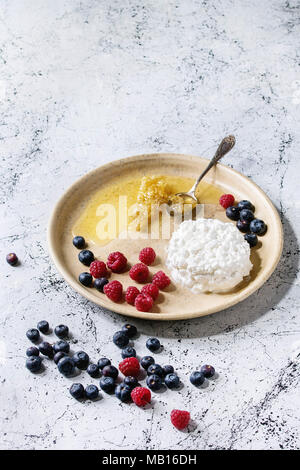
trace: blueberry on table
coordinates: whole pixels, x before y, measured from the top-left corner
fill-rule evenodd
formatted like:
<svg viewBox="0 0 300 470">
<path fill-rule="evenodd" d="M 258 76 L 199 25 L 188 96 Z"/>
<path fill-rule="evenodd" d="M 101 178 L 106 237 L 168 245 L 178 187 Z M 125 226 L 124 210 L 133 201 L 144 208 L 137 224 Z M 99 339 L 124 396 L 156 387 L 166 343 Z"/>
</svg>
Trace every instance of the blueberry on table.
<svg viewBox="0 0 300 470">
<path fill-rule="evenodd" d="M 130 376 L 126 376 L 124 379 L 124 383 L 130 387 L 132 388 L 130 389 L 132 389 L 138 386 L 138 381 L 136 377 Z"/>
<path fill-rule="evenodd" d="M 58 365 L 59 360 L 62 359 L 62 358 L 67 356 L 67 353 L 63 352 L 64 351 L 60 351 L 56 353 L 55 354 L 53 358 L 53 359 L 56 365 L 57 363 Z"/>
<path fill-rule="evenodd" d="M 129 338 L 128 337 L 124 332 L 125 331 L 117 331 L 113 336 L 113 340 L 114 344 L 121 348 L 123 348 L 127 346 L 129 342 Z"/>
<path fill-rule="evenodd" d="M 99 366 L 96 364 L 89 364 L 87 368 L 87 373 L 93 378 L 97 378 L 99 375 Z"/>
<path fill-rule="evenodd" d="M 53 346 L 53 350 L 54 348 L 55 353 L 60 352 L 64 352 L 68 354 L 70 350 L 70 346 L 69 343 L 64 340 L 58 340 Z"/>
<path fill-rule="evenodd" d="M 63 338 L 67 337 L 69 333 L 69 329 L 68 326 L 61 324 L 57 326 L 56 326 L 54 330 L 54 331 L 56 335 L 57 336 L 62 339 Z"/>
<path fill-rule="evenodd" d="M 108 377 L 112 377 L 110 378 L 116 379 L 118 376 L 118 370 L 115 366 L 111 365 L 110 365 L 103 367 L 102 372 L 103 376 Z"/>
<path fill-rule="evenodd" d="M 11 265 L 12 266 L 16 266 L 18 263 L 18 258 L 16 254 L 14 253 L 9 253 L 6 257 L 6 259 L 7 263 Z"/>
<path fill-rule="evenodd" d="M 51 344 L 47 342 L 42 342 L 41 344 L 40 342 L 39 349 L 40 353 L 50 358 L 53 358 L 54 354 L 54 352 L 53 348 Z"/>
<path fill-rule="evenodd" d="M 42 363 L 42 361 L 40 357 L 38 356 L 29 356 L 26 361 L 26 368 L 32 372 L 37 372 L 41 369 Z"/>
<path fill-rule="evenodd" d="M 240 212 L 240 220 L 245 221 L 249 223 L 254 219 L 254 215 L 252 211 L 248 209 L 242 209 Z"/>
<path fill-rule="evenodd" d="M 154 391 L 159 390 L 162 386 L 162 378 L 159 376 L 155 374 L 152 374 L 148 376 L 146 380 L 147 385 L 150 389 Z"/>
<path fill-rule="evenodd" d="M 253 233 L 247 233 L 246 235 L 245 233 L 244 239 L 249 243 L 250 247 L 253 247 L 257 245 L 258 241 L 258 240 L 257 236 Z"/>
<path fill-rule="evenodd" d="M 47 321 L 43 320 L 43 321 L 38 322 L 37 327 L 39 331 L 45 334 L 49 332 L 49 323 Z"/>
<path fill-rule="evenodd" d="M 152 364 L 148 367 L 147 371 L 147 375 L 157 375 L 162 378 L 164 378 L 164 372 L 162 367 L 158 364 Z"/>
<path fill-rule="evenodd" d="M 73 356 L 73 360 L 77 368 L 82 370 L 87 369 L 89 362 L 89 357 L 87 353 L 83 351 L 77 351 Z"/>
<path fill-rule="evenodd" d="M 104 286 L 109 282 L 107 278 L 103 277 L 102 278 L 98 278 L 94 280 L 94 286 L 99 292 L 103 293 Z"/>
<path fill-rule="evenodd" d="M 30 347 L 26 350 L 26 354 L 28 357 L 35 356 L 39 356 L 39 349 L 33 346 L 34 347 Z"/>
<path fill-rule="evenodd" d="M 86 272 L 84 272 L 80 274 L 78 278 L 80 283 L 86 287 L 91 287 L 93 282 L 93 278 L 91 274 Z"/>
<path fill-rule="evenodd" d="M 99 390 L 97 386 L 95 385 L 88 385 L 85 390 L 85 394 L 86 398 L 93 400 L 97 398 L 99 394 Z"/>
<path fill-rule="evenodd" d="M 102 376 L 99 383 L 100 384 L 100 388 L 105 392 L 108 393 L 112 393 L 115 389 L 115 382 L 113 378 L 108 376 Z"/>
<path fill-rule="evenodd" d="M 246 200 L 241 200 L 237 205 L 237 207 L 239 210 L 248 209 L 253 212 L 255 211 L 255 207 L 254 206 L 250 201 Z"/>
<path fill-rule="evenodd" d="M 255 234 L 259 235 L 263 235 L 266 233 L 267 229 L 267 227 L 263 220 L 257 219 L 255 219 L 251 221 L 250 226 L 250 231 Z"/>
<path fill-rule="evenodd" d="M 131 394 L 132 388 L 128 385 L 124 383 L 120 383 L 115 389 L 115 394 L 118 399 L 123 402 L 126 402 L 131 401 Z"/>
<path fill-rule="evenodd" d="M 136 350 L 132 347 L 129 346 L 121 350 L 121 355 L 123 359 L 131 357 L 136 357 Z"/>
<path fill-rule="evenodd" d="M 158 351 L 159 350 L 161 346 L 160 341 L 156 338 L 152 337 L 148 339 L 146 343 L 146 347 L 152 352 Z"/>
<path fill-rule="evenodd" d="M 78 254 L 78 258 L 80 262 L 87 266 L 91 266 L 90 265 L 94 260 L 94 254 L 89 250 L 83 250 Z"/>
<path fill-rule="evenodd" d="M 214 376 L 215 374 L 215 370 L 213 366 L 209 365 L 206 364 L 201 367 L 201 371 L 205 378 L 210 378 Z"/>
<path fill-rule="evenodd" d="M 106 366 L 111 365 L 111 361 L 107 358 L 103 357 L 105 358 L 100 358 L 97 363 L 100 370 L 101 370 Z"/>
<path fill-rule="evenodd" d="M 151 364 L 152 366 L 155 362 L 154 358 L 150 356 L 145 356 L 141 359 L 140 363 L 142 367 L 146 370 L 148 369 Z"/>
<path fill-rule="evenodd" d="M 245 233 L 249 231 L 249 222 L 242 220 L 238 220 L 236 225 L 239 231 L 242 231 L 240 232 Z"/>
<path fill-rule="evenodd" d="M 73 244 L 76 248 L 81 249 L 83 249 L 85 246 L 85 241 L 84 237 L 80 236 L 75 236 L 73 239 Z"/>
<path fill-rule="evenodd" d="M 230 219 L 234 221 L 235 221 L 239 220 L 240 210 L 238 207 L 234 206 L 231 206 L 226 209 L 226 216 Z"/>
<path fill-rule="evenodd" d="M 73 360 L 73 359 L 68 356 L 61 358 L 58 363 L 57 366 L 60 373 L 65 376 L 68 377 L 73 375 L 75 370 L 75 364 Z"/>
<path fill-rule="evenodd" d="M 128 337 L 129 338 L 130 338 L 134 337 L 137 333 L 137 328 L 133 325 L 129 324 L 125 324 L 124 326 L 123 324 L 122 330 Z"/>
<path fill-rule="evenodd" d="M 166 386 L 170 389 L 173 389 L 178 388 L 179 384 L 180 384 L 180 380 L 178 376 L 174 373 L 168 373 L 165 378 L 165 382 Z"/>
<path fill-rule="evenodd" d="M 193 385 L 198 386 L 202 385 L 204 383 L 205 379 L 205 378 L 202 372 L 198 371 L 194 371 L 191 375 L 190 377 L 190 381 Z"/>
<path fill-rule="evenodd" d="M 85 391 L 83 385 L 79 383 L 73 383 L 69 390 L 72 397 L 76 399 L 79 399 L 84 398 L 85 394 Z"/>
<path fill-rule="evenodd" d="M 40 334 L 38 330 L 34 328 L 30 328 L 32 329 L 27 330 L 26 335 L 29 340 L 33 342 L 37 342 L 39 340 L 40 336 Z"/>
<path fill-rule="evenodd" d="M 164 366 L 163 367 L 164 375 L 166 375 L 174 373 L 174 367 L 170 365 L 166 365 Z"/>
</svg>

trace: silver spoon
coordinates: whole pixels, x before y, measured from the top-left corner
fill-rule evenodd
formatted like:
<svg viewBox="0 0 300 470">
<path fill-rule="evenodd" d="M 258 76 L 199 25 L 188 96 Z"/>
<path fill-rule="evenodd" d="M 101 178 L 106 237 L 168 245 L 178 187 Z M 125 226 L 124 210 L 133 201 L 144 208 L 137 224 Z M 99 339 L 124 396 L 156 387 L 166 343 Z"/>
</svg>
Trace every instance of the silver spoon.
<svg viewBox="0 0 300 470">
<path fill-rule="evenodd" d="M 194 200 L 198 203 L 198 200 L 195 194 L 195 192 L 200 182 L 203 178 L 214 165 L 227 153 L 234 147 L 235 143 L 235 138 L 233 135 L 229 135 L 222 140 L 214 156 L 210 161 L 208 165 L 198 178 L 192 187 L 188 192 L 180 192 L 175 194 L 175 196 L 186 197 L 192 198 Z"/>
</svg>

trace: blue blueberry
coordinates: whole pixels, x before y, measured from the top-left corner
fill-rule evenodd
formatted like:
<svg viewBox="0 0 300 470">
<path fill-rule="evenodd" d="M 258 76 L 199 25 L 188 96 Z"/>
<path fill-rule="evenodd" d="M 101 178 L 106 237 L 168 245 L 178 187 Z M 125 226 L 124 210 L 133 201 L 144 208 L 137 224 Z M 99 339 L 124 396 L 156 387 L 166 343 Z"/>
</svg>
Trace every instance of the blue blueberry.
<svg viewBox="0 0 300 470">
<path fill-rule="evenodd" d="M 202 372 L 196 371 L 195 371 L 191 374 L 190 379 L 190 381 L 193 385 L 198 386 L 202 385 L 204 383 L 205 379 L 205 378 Z"/>
<path fill-rule="evenodd" d="M 230 219 L 235 221 L 239 220 L 240 209 L 239 208 L 234 206 L 231 206 L 226 209 L 226 216 Z"/>
<path fill-rule="evenodd" d="M 111 361 L 107 358 L 100 358 L 97 363 L 100 370 L 101 370 L 106 366 L 107 366 L 111 365 Z"/>
<path fill-rule="evenodd" d="M 122 348 L 121 354 L 123 359 L 131 357 L 136 357 L 136 351 L 133 347 L 129 346 L 123 349 Z"/>
<path fill-rule="evenodd" d="M 257 245 L 258 241 L 258 239 L 256 235 L 252 233 L 247 233 L 246 235 L 245 233 L 244 239 L 249 243 L 250 247 L 253 247 Z"/>
<path fill-rule="evenodd" d="M 259 235 L 263 235 L 266 233 L 267 229 L 267 227 L 263 220 L 257 219 L 255 219 L 251 221 L 250 226 L 250 231 L 255 234 Z"/>
<path fill-rule="evenodd" d="M 84 237 L 80 236 L 75 236 L 73 239 L 73 244 L 76 248 L 81 249 L 83 249 L 85 246 L 85 241 Z"/>
<path fill-rule="evenodd" d="M 46 334 L 49 332 L 49 323 L 47 321 L 43 320 L 44 321 L 40 321 L 37 325 L 38 330 L 43 333 Z"/>
<path fill-rule="evenodd" d="M 215 372 L 215 370 L 213 366 L 209 365 L 204 365 L 201 367 L 201 371 L 205 378 L 210 378 L 214 376 Z"/>
<path fill-rule="evenodd" d="M 123 348 L 127 346 L 129 342 L 129 338 L 128 337 L 124 332 L 125 331 L 117 331 L 113 336 L 113 340 L 114 344 L 121 348 Z"/>
<path fill-rule="evenodd" d="M 164 372 L 162 367 L 158 364 L 152 364 L 148 367 L 147 371 L 147 375 L 157 375 L 162 378 L 164 377 Z"/>
<path fill-rule="evenodd" d="M 124 326 L 123 324 L 122 331 L 130 338 L 136 336 L 137 332 L 137 328 L 133 325 L 129 324 L 125 324 Z"/>
<path fill-rule="evenodd" d="M 170 389 L 173 389 L 178 388 L 180 381 L 178 376 L 174 373 L 168 373 L 165 378 L 165 382 L 166 386 Z"/>
<path fill-rule="evenodd" d="M 104 278 L 98 278 L 94 280 L 94 286 L 98 291 L 103 293 L 103 289 L 105 285 L 109 282 L 107 278 L 103 277 Z"/>
<path fill-rule="evenodd" d="M 85 389 L 85 395 L 87 399 L 89 399 L 93 400 L 97 398 L 98 398 L 99 392 L 99 390 L 97 386 L 92 384 L 93 385 L 88 385 Z"/>
<path fill-rule="evenodd" d="M 60 352 L 55 353 L 53 360 L 54 360 L 55 364 L 59 364 L 58 363 L 60 360 L 61 359 L 66 356 L 68 355 L 64 352 L 62 351 L 58 351 Z"/>
<path fill-rule="evenodd" d="M 115 389 L 115 382 L 113 378 L 108 376 L 102 376 L 99 383 L 100 384 L 100 388 L 105 392 L 108 393 L 112 393 Z"/>
<path fill-rule="evenodd" d="M 69 343 L 64 340 L 60 340 L 55 343 L 54 342 L 53 348 L 55 352 L 55 353 L 60 352 L 64 352 L 68 354 L 70 350 L 70 346 Z"/>
<path fill-rule="evenodd" d="M 94 254 L 89 250 L 83 250 L 78 254 L 78 258 L 80 262 L 87 266 L 91 266 L 90 265 L 94 260 Z"/>
<path fill-rule="evenodd" d="M 80 399 L 84 398 L 85 394 L 85 391 L 83 385 L 79 383 L 73 383 L 69 390 L 70 393 L 72 397 L 76 399 Z"/>
<path fill-rule="evenodd" d="M 248 209 L 242 209 L 240 212 L 240 220 L 249 222 L 249 223 L 254 219 L 254 215 L 252 211 Z"/>
<path fill-rule="evenodd" d="M 237 205 L 237 207 L 239 210 L 248 209 L 253 212 L 255 211 L 255 207 L 254 206 L 250 201 L 246 200 L 241 200 Z"/>
<path fill-rule="evenodd" d="M 152 374 L 148 376 L 146 380 L 147 385 L 150 389 L 154 391 L 159 390 L 162 386 L 162 378 L 159 376 L 155 374 Z"/>
<path fill-rule="evenodd" d="M 117 398 L 123 402 L 126 402 L 131 401 L 131 394 L 132 388 L 128 385 L 124 383 L 120 383 L 122 384 L 117 385 L 115 389 L 115 394 Z"/>
<path fill-rule="evenodd" d="M 111 365 L 110 365 L 103 367 L 102 372 L 103 376 L 108 377 L 112 377 L 110 378 L 116 379 L 118 376 L 118 370 L 115 366 Z"/>
<path fill-rule="evenodd" d="M 33 342 L 37 342 L 39 340 L 40 336 L 40 334 L 38 330 L 34 328 L 27 330 L 26 335 L 29 340 Z"/>
<path fill-rule="evenodd" d="M 93 378 L 97 378 L 99 375 L 99 366 L 96 364 L 89 364 L 89 366 L 87 368 L 87 373 Z"/>
<path fill-rule="evenodd" d="M 142 367 L 146 370 L 148 369 L 151 364 L 152 366 L 155 362 L 154 358 L 150 356 L 145 356 L 141 359 L 140 363 Z"/>
<path fill-rule="evenodd" d="M 39 356 L 39 349 L 33 346 L 34 347 L 30 347 L 26 350 L 26 354 L 28 357 L 35 356 Z"/>
<path fill-rule="evenodd" d="M 32 372 L 37 372 L 41 369 L 42 363 L 42 361 L 40 357 L 38 356 L 31 356 L 26 359 L 26 368 Z"/>
<path fill-rule="evenodd" d="M 245 233 L 249 231 L 249 224 L 250 226 L 249 222 L 242 220 L 238 220 L 236 225 L 239 231 L 242 231 L 240 232 Z"/>
<path fill-rule="evenodd" d="M 40 353 L 50 358 L 53 358 L 54 354 L 54 352 L 53 348 L 51 344 L 47 342 L 42 342 L 41 344 L 40 342 L 39 349 Z"/>
<path fill-rule="evenodd" d="M 67 356 L 60 359 L 57 365 L 60 373 L 65 376 L 68 377 L 73 375 L 75 371 L 75 364 L 73 360 L 73 359 L 68 356 Z"/>
<path fill-rule="evenodd" d="M 57 326 L 56 326 L 54 330 L 54 331 L 56 335 L 57 336 L 62 339 L 68 336 L 69 332 L 69 330 L 68 326 L 61 324 Z"/>
<path fill-rule="evenodd" d="M 133 389 L 138 386 L 138 381 L 136 377 L 130 376 L 128 376 L 124 378 L 124 383 L 129 386 L 130 386 L 132 390 Z"/>
<path fill-rule="evenodd" d="M 174 367 L 170 365 L 167 365 L 163 366 L 164 375 L 166 376 L 166 375 L 174 373 Z"/>
<path fill-rule="evenodd" d="M 84 272 L 80 274 L 78 278 L 80 283 L 86 287 L 91 287 L 93 282 L 93 278 L 91 274 L 86 272 Z"/>
<path fill-rule="evenodd" d="M 161 346 L 160 341 L 156 338 L 152 337 L 148 339 L 146 343 L 146 347 L 152 352 L 158 351 L 159 350 Z"/>
<path fill-rule="evenodd" d="M 87 369 L 89 362 L 89 357 L 87 353 L 83 351 L 77 351 L 73 356 L 73 360 L 75 364 L 76 367 L 81 370 Z"/>
</svg>

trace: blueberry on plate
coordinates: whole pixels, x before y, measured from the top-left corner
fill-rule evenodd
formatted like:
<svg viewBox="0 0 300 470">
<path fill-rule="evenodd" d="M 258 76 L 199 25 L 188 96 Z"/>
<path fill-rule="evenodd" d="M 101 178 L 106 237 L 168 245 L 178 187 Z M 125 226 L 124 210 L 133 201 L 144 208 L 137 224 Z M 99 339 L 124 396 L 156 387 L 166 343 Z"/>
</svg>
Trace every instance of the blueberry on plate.
<svg viewBox="0 0 300 470">
<path fill-rule="evenodd" d="M 152 352 L 158 351 L 159 350 L 161 346 L 160 341 L 156 338 L 152 337 L 148 339 L 146 343 L 146 347 Z"/>
<path fill-rule="evenodd" d="M 242 220 L 238 220 L 236 225 L 239 231 L 242 231 L 240 232 L 245 233 L 249 231 L 249 222 Z"/>
<path fill-rule="evenodd" d="M 150 356 L 145 356 L 141 359 L 140 363 L 142 367 L 146 370 L 148 369 L 151 364 L 152 366 L 155 362 L 154 358 Z"/>
<path fill-rule="evenodd" d="M 118 376 L 118 370 L 115 366 L 111 365 L 110 365 L 103 367 L 102 372 L 103 376 L 108 377 L 112 377 L 110 378 L 116 379 Z"/>
<path fill-rule="evenodd" d="M 73 244 L 76 248 L 81 249 L 83 249 L 85 246 L 85 241 L 84 237 L 80 236 L 75 236 L 73 239 Z"/>
<path fill-rule="evenodd" d="M 170 389 L 173 389 L 178 388 L 180 381 L 178 376 L 174 373 L 168 373 L 165 378 L 165 382 L 166 386 Z"/>
<path fill-rule="evenodd" d="M 64 340 L 58 340 L 53 346 L 53 350 L 54 348 L 55 353 L 60 352 L 64 352 L 68 354 L 70 350 L 70 346 L 69 343 Z"/>
<path fill-rule="evenodd" d="M 159 376 L 155 374 L 152 374 L 148 376 L 146 380 L 147 385 L 150 389 L 151 390 L 155 391 L 160 389 L 162 386 L 162 378 Z"/>
<path fill-rule="evenodd" d="M 34 328 L 30 328 L 32 329 L 27 330 L 26 335 L 29 340 L 33 342 L 37 342 L 39 340 L 40 336 L 40 334 L 38 330 Z"/>
<path fill-rule="evenodd" d="M 73 359 L 68 356 L 64 356 L 66 357 L 61 358 L 58 363 L 57 366 L 60 373 L 65 376 L 68 377 L 73 375 L 75 370 L 75 364 L 73 360 Z"/>
<path fill-rule="evenodd" d="M 45 334 L 49 332 L 49 323 L 47 321 L 43 320 L 44 321 L 40 321 L 37 325 L 38 330 L 43 333 Z"/>
<path fill-rule="evenodd" d="M 239 220 L 240 209 L 238 207 L 234 206 L 231 206 L 226 209 L 226 216 L 230 219 L 235 221 Z"/>
<path fill-rule="evenodd" d="M 87 353 L 83 351 L 77 351 L 73 356 L 73 360 L 75 364 L 76 367 L 81 370 L 87 369 L 89 362 L 89 357 Z"/>
<path fill-rule="evenodd" d="M 102 278 L 98 278 L 94 280 L 94 286 L 98 291 L 103 293 L 103 289 L 105 285 L 109 282 L 107 278 L 103 277 Z"/>
<path fill-rule="evenodd" d="M 201 367 L 201 371 L 205 378 L 210 378 L 214 376 L 215 372 L 215 370 L 213 366 L 209 365 L 206 364 Z"/>
<path fill-rule="evenodd" d="M 53 358 L 53 359 L 56 365 L 57 363 L 58 365 L 59 360 L 68 355 L 65 352 L 61 351 L 60 351 L 56 353 L 55 354 Z"/>
<path fill-rule="evenodd" d="M 131 401 L 131 394 L 132 388 L 128 385 L 124 383 L 120 383 L 122 384 L 117 385 L 115 389 L 115 394 L 118 399 L 123 402 L 126 402 Z"/>
<path fill-rule="evenodd" d="M 90 265 L 94 260 L 94 254 L 89 250 L 83 250 L 78 254 L 78 258 L 81 263 L 87 266 L 91 266 Z"/>
<path fill-rule="evenodd" d="M 50 358 L 53 358 L 54 354 L 54 351 L 52 346 L 50 343 L 43 341 L 44 342 L 40 343 L 39 348 L 40 353 Z"/>
<path fill-rule="evenodd" d="M 26 350 L 26 354 L 28 357 L 35 356 L 39 356 L 39 349 L 33 346 L 34 347 L 30 347 Z"/>
<path fill-rule="evenodd" d="M 137 328 L 133 325 L 129 324 L 125 324 L 124 326 L 123 324 L 122 331 L 130 338 L 134 337 L 137 333 Z"/>
<path fill-rule="evenodd" d="M 254 215 L 252 211 L 248 209 L 242 209 L 240 212 L 240 220 L 245 221 L 249 223 L 254 219 Z"/>
<path fill-rule="evenodd" d="M 108 376 L 102 376 L 99 383 L 100 384 L 100 388 L 105 392 L 108 393 L 112 393 L 115 389 L 115 382 L 113 378 Z"/>
<path fill-rule="evenodd" d="M 111 361 L 109 359 L 104 357 L 105 358 L 100 358 L 97 363 L 100 370 L 101 370 L 106 366 L 107 366 L 111 365 Z"/>
<path fill-rule="evenodd" d="M 54 330 L 54 331 L 56 335 L 57 336 L 62 339 L 68 336 L 69 330 L 68 326 L 61 324 L 57 326 L 56 326 Z"/>
<path fill-rule="evenodd" d="M 129 342 L 129 338 L 128 337 L 124 332 L 125 331 L 117 331 L 113 336 L 113 340 L 114 344 L 121 348 L 123 348 L 127 346 Z"/>
<path fill-rule="evenodd" d="M 166 375 L 174 373 L 174 367 L 170 365 L 167 365 L 163 366 L 164 375 L 166 376 Z"/>
<path fill-rule="evenodd" d="M 90 385 L 88 385 L 85 389 L 85 395 L 87 399 L 89 399 L 93 400 L 97 398 L 99 394 L 99 390 L 97 386 L 92 384 Z"/>
<path fill-rule="evenodd" d="M 73 383 L 69 390 L 70 393 L 73 398 L 78 399 L 84 398 L 85 394 L 85 391 L 83 385 L 79 383 Z"/>
<path fill-rule="evenodd" d="M 78 278 L 80 283 L 86 287 L 91 287 L 93 282 L 93 278 L 91 274 L 86 272 L 84 272 L 80 274 Z"/>
<path fill-rule="evenodd" d="M 133 389 L 138 386 L 138 381 L 136 377 L 130 376 L 126 376 L 124 379 L 124 383 L 130 387 L 132 389 Z"/>
<path fill-rule="evenodd" d="M 257 236 L 253 233 L 247 233 L 246 235 L 245 233 L 244 239 L 249 243 L 250 247 L 253 247 L 257 245 L 258 241 L 258 240 Z"/>
<path fill-rule="evenodd" d="M 136 357 L 136 351 L 133 347 L 129 346 L 121 350 L 121 355 L 123 359 L 131 357 Z"/>
<path fill-rule="evenodd" d="M 239 210 L 248 209 L 253 212 L 255 211 L 255 207 L 254 206 L 250 201 L 246 200 L 241 200 L 237 205 L 237 207 Z"/>
<path fill-rule="evenodd" d="M 158 364 L 152 364 L 148 367 L 147 372 L 147 374 L 148 376 L 153 375 L 157 375 L 162 378 L 164 377 L 164 372 L 162 367 Z"/>
<path fill-rule="evenodd" d="M 267 229 L 267 227 L 263 220 L 257 219 L 255 219 L 251 221 L 250 226 L 250 231 L 255 234 L 259 235 L 263 235 L 266 233 Z"/>
<path fill-rule="evenodd" d="M 99 375 L 99 366 L 96 364 L 89 364 L 89 366 L 87 368 L 87 373 L 93 378 L 97 378 Z"/>
<path fill-rule="evenodd" d="M 32 372 L 37 372 L 41 369 L 42 363 L 42 361 L 40 357 L 38 356 L 31 356 L 26 359 L 26 368 Z"/>
<path fill-rule="evenodd" d="M 9 253 L 8 255 L 7 253 L 6 259 L 7 263 L 11 265 L 12 266 L 16 266 L 18 263 L 18 258 L 16 254 L 14 253 Z"/>
<path fill-rule="evenodd" d="M 198 386 L 202 385 L 204 383 L 205 379 L 205 378 L 202 372 L 198 371 L 194 371 L 191 375 L 190 377 L 190 381 L 193 385 Z"/>
</svg>

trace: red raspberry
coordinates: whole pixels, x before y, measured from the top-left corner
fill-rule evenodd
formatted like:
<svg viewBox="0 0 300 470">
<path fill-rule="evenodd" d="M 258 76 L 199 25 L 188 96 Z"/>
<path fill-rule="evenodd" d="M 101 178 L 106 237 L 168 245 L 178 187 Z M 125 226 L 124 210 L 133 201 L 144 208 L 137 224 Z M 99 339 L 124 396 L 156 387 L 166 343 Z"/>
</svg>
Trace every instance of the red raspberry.
<svg viewBox="0 0 300 470">
<path fill-rule="evenodd" d="M 129 286 L 126 291 L 125 298 L 126 302 L 131 305 L 135 305 L 134 304 L 136 298 L 140 293 L 140 292 L 138 288 L 134 286 Z"/>
<path fill-rule="evenodd" d="M 140 294 L 136 297 L 134 305 L 138 311 L 147 312 L 152 308 L 153 304 L 153 299 L 150 295 L 146 294 Z"/>
<path fill-rule="evenodd" d="M 139 255 L 139 260 L 143 263 L 147 265 L 151 265 L 154 261 L 156 256 L 156 254 L 152 247 L 147 247 L 142 249 Z"/>
<path fill-rule="evenodd" d="M 151 402 L 151 394 L 150 390 L 144 387 L 136 387 L 132 390 L 131 395 L 131 397 L 134 403 L 138 406 L 144 406 Z"/>
<path fill-rule="evenodd" d="M 108 255 L 107 265 L 111 270 L 112 272 L 119 273 L 123 271 L 126 267 L 127 263 L 127 259 L 122 253 L 118 252 L 114 252 Z"/>
<path fill-rule="evenodd" d="M 91 275 L 95 278 L 99 278 L 104 277 L 107 275 L 107 271 L 106 264 L 102 261 L 94 260 L 90 265 L 90 271 Z"/>
<path fill-rule="evenodd" d="M 147 279 L 149 275 L 149 270 L 147 266 L 145 264 L 141 263 L 137 263 L 130 269 L 129 274 L 131 278 L 132 279 L 137 282 L 140 283 L 146 282 Z"/>
<path fill-rule="evenodd" d="M 170 414 L 172 424 L 179 430 L 186 428 L 189 423 L 190 419 L 190 414 L 189 412 L 176 409 L 174 409 L 173 411 L 172 409 L 171 416 Z"/>
<path fill-rule="evenodd" d="M 142 294 L 146 294 L 150 295 L 155 301 L 159 294 L 159 288 L 154 284 L 147 284 L 142 288 L 141 292 Z"/>
<path fill-rule="evenodd" d="M 169 277 L 162 271 L 157 271 L 159 272 L 155 273 L 152 279 L 152 283 L 156 285 L 159 289 L 163 289 L 167 287 L 170 283 L 171 281 Z"/>
<path fill-rule="evenodd" d="M 225 209 L 233 205 L 235 200 L 233 195 L 229 194 L 224 194 L 220 197 L 219 202 L 219 204 Z"/>
<path fill-rule="evenodd" d="M 139 375 L 140 369 L 140 365 L 138 359 L 135 357 L 128 357 L 130 358 L 126 358 L 120 363 L 119 364 L 119 369 L 123 375 L 136 377 Z"/>
<path fill-rule="evenodd" d="M 121 301 L 123 290 L 122 284 L 119 281 L 115 280 L 114 280 L 105 285 L 103 289 L 104 292 L 109 299 L 115 302 Z"/>
</svg>

